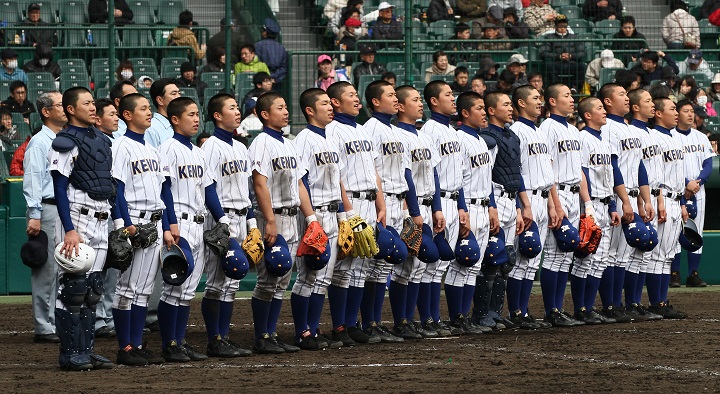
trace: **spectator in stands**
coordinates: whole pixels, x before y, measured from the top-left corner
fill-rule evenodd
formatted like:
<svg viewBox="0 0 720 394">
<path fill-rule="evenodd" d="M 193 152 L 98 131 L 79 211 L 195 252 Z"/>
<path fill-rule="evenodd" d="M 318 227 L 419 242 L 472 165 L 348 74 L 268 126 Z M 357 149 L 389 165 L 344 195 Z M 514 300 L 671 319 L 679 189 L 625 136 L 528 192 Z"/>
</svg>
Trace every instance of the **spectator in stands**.
<svg viewBox="0 0 720 394">
<path fill-rule="evenodd" d="M 397 84 L 397 76 L 394 72 L 390 71 L 385 71 L 381 76 L 381 80 L 383 80 L 389 83 L 395 88 Z"/>
<path fill-rule="evenodd" d="M 622 61 L 614 57 L 614 53 L 610 49 L 606 49 L 601 52 L 600 57 L 593 60 L 589 63 L 585 75 L 585 81 L 591 88 L 593 93 L 598 89 L 600 84 L 601 70 L 604 68 L 624 68 L 625 66 Z"/>
<path fill-rule="evenodd" d="M 550 33 L 554 31 L 554 23 L 556 16 L 556 14 L 553 8 L 543 0 L 531 0 L 530 6 L 524 10 L 525 14 L 524 20 L 535 35 L 538 36 Z"/>
<path fill-rule="evenodd" d="M 89 0 L 88 6 L 89 22 L 92 23 L 107 23 L 109 17 L 108 4 L 108 0 Z M 115 24 L 122 25 L 131 23 L 134 15 L 133 12 L 128 5 L 125 0 L 115 0 L 115 8 L 113 13 L 115 18 Z"/>
<path fill-rule="evenodd" d="M 131 82 L 135 86 L 137 86 L 137 80 L 134 74 L 134 66 L 129 60 L 125 60 L 120 62 L 115 72 L 116 82 L 127 81 Z"/>
<path fill-rule="evenodd" d="M 210 60 L 210 53 L 216 53 L 221 48 L 224 52 L 226 47 L 225 42 L 226 34 L 227 18 L 222 18 L 220 22 L 220 31 L 211 37 L 207 42 L 208 56 L 208 63 Z M 231 52 L 230 57 L 233 64 L 237 63 L 239 60 L 239 56 L 242 46 L 249 41 L 249 37 L 242 36 L 235 30 L 235 21 L 231 19 L 229 27 L 231 31 Z"/>
<path fill-rule="evenodd" d="M 470 83 L 468 85 L 469 77 L 469 69 L 465 66 L 457 66 L 454 71 L 454 81 L 449 85 L 454 93 L 459 94 L 471 89 Z"/>
<path fill-rule="evenodd" d="M 653 99 L 666 97 L 672 99 L 670 100 L 677 103 L 677 99 L 674 93 L 668 85 L 664 82 L 660 82 L 652 85 L 647 89 Z"/>
<path fill-rule="evenodd" d="M 701 6 L 698 18 L 701 19 L 708 19 L 711 14 L 715 11 L 720 9 L 720 0 L 705 0 Z"/>
<path fill-rule="evenodd" d="M 543 76 L 542 73 L 536 72 L 528 75 L 528 83 L 534 87 L 540 93 L 544 100 Z"/>
<path fill-rule="evenodd" d="M 6 108 L 12 113 L 20 113 L 23 115 L 25 122 L 29 124 L 30 113 L 36 112 L 34 105 L 27 99 L 27 85 L 22 81 L 18 80 L 12 82 L 9 87 L 11 94 L 9 98 L 1 103 L 2 106 Z"/>
<path fill-rule="evenodd" d="M 44 43 L 36 45 L 35 49 L 34 58 L 24 64 L 23 69 L 26 73 L 43 72 L 51 73 L 56 80 L 58 80 L 61 74 L 61 69 L 58 63 L 53 60 L 53 51 L 51 45 Z"/>
<path fill-rule="evenodd" d="M 465 22 L 482 17 L 486 13 L 487 7 L 486 0 L 456 0 L 456 9 L 457 13 L 460 17 L 460 22 Z"/>
<path fill-rule="evenodd" d="M 109 96 L 112 101 L 116 107 L 119 107 L 119 103 L 122 98 L 129 94 L 138 92 L 135 86 L 127 81 L 123 81 L 117 83 L 110 89 Z M 127 128 L 127 126 L 123 119 L 119 119 L 118 124 L 117 132 L 117 136 L 120 136 L 124 134 Z"/>
<path fill-rule="evenodd" d="M 138 87 L 142 89 L 149 89 L 154 81 L 151 76 L 140 76 L 138 79 Z"/>
<path fill-rule="evenodd" d="M 708 63 L 703 58 L 703 54 L 701 50 L 697 49 L 692 49 L 689 53 L 686 59 L 678 64 L 679 71 L 678 75 L 684 75 L 688 73 L 701 73 L 705 75 L 710 79 L 712 79 L 714 75 Z"/>
<path fill-rule="evenodd" d="M 208 58 L 208 62 L 203 68 L 200 72 L 200 75 L 205 72 L 224 72 L 226 64 L 226 59 L 225 48 L 221 47 L 217 47 L 213 49 L 209 49 L 207 54 Z"/>
<path fill-rule="evenodd" d="M 505 34 L 503 26 L 503 11 L 501 7 L 497 6 L 491 6 L 488 10 L 485 16 L 471 21 L 471 38 L 476 39 L 484 39 L 484 28 L 487 26 L 493 26 L 499 28 L 499 33 L 498 31 L 499 38 L 504 38 Z"/>
<path fill-rule="evenodd" d="M 694 103 L 702 108 L 704 108 L 708 116 L 716 117 L 718 115 L 708 97 L 707 93 L 703 89 L 699 88 L 697 90 L 692 92 L 689 98 L 693 100 Z"/>
<path fill-rule="evenodd" d="M 489 86 L 487 90 L 489 92 L 493 92 L 498 91 L 506 94 L 511 95 L 516 78 L 514 74 L 510 70 L 506 69 L 500 73 L 497 82 L 494 86 Z"/>
<path fill-rule="evenodd" d="M 24 170 L 23 163 L 27 147 L 33 135 L 27 137 L 25 141 L 17 148 L 13 154 L 9 167 L 9 174 L 12 176 L 24 176 Z"/>
<path fill-rule="evenodd" d="M 288 55 L 286 49 L 276 40 L 277 36 L 280 32 L 280 26 L 274 19 L 266 18 L 261 40 L 254 44 L 259 60 L 265 63 L 269 69 L 269 72 L 273 80 L 273 85 L 275 90 L 279 90 L 288 72 Z"/>
<path fill-rule="evenodd" d="M 528 84 L 528 79 L 525 73 L 527 66 L 528 60 L 521 54 L 514 54 L 508 59 L 506 68 L 512 72 L 515 77 L 515 81 L 513 84 L 513 88 Z"/>
<path fill-rule="evenodd" d="M 6 150 L 6 145 L 10 146 L 13 144 L 12 140 L 17 138 L 17 127 L 13 123 L 13 119 L 11 114 L 9 110 L 4 107 L 0 107 L 0 141 L 2 141 L 2 150 Z"/>
<path fill-rule="evenodd" d="M 252 131 L 258 131 L 262 130 L 262 124 L 256 114 L 255 109 L 257 98 L 252 98 L 247 101 L 243 104 L 244 110 L 244 115 L 238 130 L 238 136 L 245 138 L 249 137 Z"/>
<path fill-rule="evenodd" d="M 583 43 L 579 41 L 571 41 L 576 38 L 574 34 L 568 33 L 568 21 L 565 15 L 559 14 L 555 20 L 555 32 L 545 36 L 546 39 L 540 50 L 540 57 L 546 62 L 549 75 L 557 76 L 566 75 L 571 75 L 570 79 L 564 78 L 557 78 L 557 80 L 550 82 L 561 82 L 577 90 L 582 86 L 586 66 L 583 62 L 585 55 L 585 47 Z"/>
<path fill-rule="evenodd" d="M 623 87 L 627 91 L 633 90 L 638 88 L 642 86 L 642 77 L 638 72 L 625 69 L 621 69 L 616 72 L 614 78 L 615 83 Z"/>
<path fill-rule="evenodd" d="M 3 68 L 1 73 L 0 71 L 0 81 L 9 81 L 18 80 L 27 83 L 27 76 L 23 70 L 18 67 L 18 58 L 17 54 L 15 50 L 11 48 L 4 48 L 0 54 L 0 58 L 2 61 Z"/>
<path fill-rule="evenodd" d="M 358 18 L 352 17 L 345 20 L 344 25 L 339 31 L 336 40 L 336 46 L 339 51 L 355 51 L 357 48 L 357 44 L 358 40 L 363 34 L 362 22 L 360 20 L 358 14 Z M 341 62 L 345 64 L 352 64 L 355 60 L 354 55 L 345 54 L 344 62 L 341 56 Z"/>
<path fill-rule="evenodd" d="M 710 130 L 708 130 L 704 122 L 707 115 L 702 109 L 702 108 L 697 107 L 699 108 L 694 108 L 695 110 L 695 115 L 694 128 L 699 131 L 707 135 L 710 134 Z"/>
<path fill-rule="evenodd" d="M 101 98 L 95 101 L 96 115 L 95 127 L 103 133 L 107 135 L 111 140 L 114 139 L 114 133 L 118 130 L 119 118 L 117 108 L 111 99 Z"/>
<path fill-rule="evenodd" d="M 346 5 L 341 8 L 336 10 L 334 14 L 330 19 L 330 21 L 328 24 L 328 32 L 335 36 L 337 35 L 341 27 L 344 26 L 346 20 L 352 17 L 353 13 L 357 11 L 359 15 L 362 15 L 362 8 L 364 1 L 362 0 L 349 0 Z M 362 20 L 359 16 L 357 19 Z"/>
<path fill-rule="evenodd" d="M 385 66 L 375 62 L 376 48 L 371 44 L 360 44 L 359 46 L 360 56 L 362 63 L 353 69 L 353 83 L 357 89 L 361 75 L 379 75 L 385 72 Z"/>
<path fill-rule="evenodd" d="M 635 17 L 628 15 L 621 18 L 621 29 L 613 37 L 611 49 L 617 52 L 620 51 L 626 51 L 623 53 L 619 53 L 619 58 L 626 64 L 636 60 L 634 55 L 642 49 L 647 47 L 647 43 L 644 35 L 637 31 Z"/>
<path fill-rule="evenodd" d="M 687 4 L 682 0 L 671 0 L 671 13 L 664 18 L 662 24 L 662 37 L 668 48 L 669 49 L 681 49 L 685 48 L 686 39 L 686 35 L 690 34 L 697 38 L 697 48 L 701 47 L 699 41 L 700 33 L 697 20 L 693 16 L 689 14 Z"/>
<path fill-rule="evenodd" d="M 500 67 L 498 63 L 494 61 L 491 57 L 487 56 L 480 59 L 480 66 L 475 75 L 482 77 L 484 81 L 497 81 L 498 76 L 497 71 Z"/>
<path fill-rule="evenodd" d="M 270 71 L 268 67 L 264 62 L 260 61 L 256 53 L 254 45 L 250 44 L 246 44 L 242 46 L 240 53 L 240 61 L 235 66 L 235 74 L 265 72 L 270 74 Z"/>
<path fill-rule="evenodd" d="M 431 0 L 426 11 L 429 22 L 433 22 L 441 20 L 455 20 L 454 0 Z"/>
<path fill-rule="evenodd" d="M 196 146 L 200 147 L 204 144 L 207 139 L 211 137 L 211 134 L 208 132 L 203 132 L 199 134 L 198 134 L 196 138 Z"/>
<path fill-rule="evenodd" d="M 39 44 L 47 44 L 55 47 L 58 43 L 57 31 L 49 29 L 45 30 L 40 30 L 24 28 L 26 36 L 25 46 L 36 46 Z M 18 26 L 50 26 L 50 23 L 41 20 L 40 13 L 41 5 L 37 3 L 32 3 L 28 5 L 27 16 Z"/>
<path fill-rule="evenodd" d="M 371 29 L 372 33 L 369 37 L 374 40 L 402 40 L 404 37 L 403 30 L 403 26 L 400 20 L 397 19 L 392 15 L 395 7 L 387 2 L 382 2 L 378 7 L 378 17 L 375 23 Z M 401 44 L 391 44 L 387 47 L 401 47 Z"/>
<path fill-rule="evenodd" d="M 519 20 L 523 18 L 524 15 L 523 10 L 523 6 L 521 0 L 488 0 L 488 8 L 493 6 L 497 6 L 504 10 L 511 7 L 515 8 Z"/>
<path fill-rule="evenodd" d="M 323 9 L 323 13 L 325 17 L 330 20 L 334 17 L 336 13 L 342 9 L 347 6 L 348 2 L 347 0 L 328 0 Z"/>
<path fill-rule="evenodd" d="M 507 38 L 512 39 L 525 39 L 529 38 L 529 27 L 526 22 L 521 21 L 517 14 L 517 10 L 513 7 L 509 7 L 503 10 L 503 21 Z M 528 43 L 517 43 L 512 45 L 515 47 L 528 46 Z"/>
<path fill-rule="evenodd" d="M 715 102 L 720 101 L 720 72 L 715 74 L 707 91 L 709 98 L 711 102 Z"/>
<path fill-rule="evenodd" d="M 333 69 L 333 65 L 332 58 L 328 55 L 323 54 L 318 57 L 317 61 L 318 77 L 315 82 L 315 87 L 325 90 L 332 84 L 335 82 L 344 81 L 350 81 L 344 68 Z"/>
<path fill-rule="evenodd" d="M 431 81 L 433 76 L 440 75 L 450 75 L 454 74 L 455 66 L 449 63 L 447 55 L 442 51 L 436 51 L 433 55 L 433 61 L 432 65 L 425 70 L 425 82 L 428 83 Z"/>
<path fill-rule="evenodd" d="M 640 63 L 631 69 L 631 70 L 642 76 L 641 82 L 641 86 L 648 86 L 652 81 L 661 79 L 663 69 L 668 67 L 672 69 L 673 73 L 677 75 L 679 73 L 679 69 L 672 57 L 668 56 L 662 51 L 645 51 L 640 57 Z M 664 67 L 658 67 L 658 62 L 661 57 L 668 65 Z"/>
<path fill-rule="evenodd" d="M 247 93 L 241 100 L 242 104 L 240 105 L 244 105 L 249 99 L 258 97 L 264 93 L 272 90 L 273 83 L 272 82 L 272 77 L 268 74 L 264 72 L 258 72 L 253 77 L 253 83 L 254 89 Z"/>
<path fill-rule="evenodd" d="M 470 38 L 470 26 L 465 23 L 458 23 L 454 29 L 454 35 L 449 39 L 454 42 L 447 43 L 444 49 L 447 51 L 455 51 L 460 53 L 449 54 L 449 59 L 451 63 L 466 62 L 476 61 L 477 57 L 475 52 L 477 48 L 477 44 L 475 43 L 467 42 Z"/>
<path fill-rule="evenodd" d="M 472 91 L 479 94 L 483 96 L 487 88 L 487 87 L 484 80 L 481 76 L 477 75 L 475 75 L 472 79 L 470 86 L 471 91 Z"/>
<path fill-rule="evenodd" d="M 481 42 L 478 46 L 480 50 L 508 50 L 512 49 L 512 43 L 508 42 L 500 42 L 498 41 L 503 40 L 507 37 L 502 36 L 502 31 L 505 30 L 496 25 L 490 24 L 486 24 L 482 29 L 483 34 L 482 39 L 485 40 L 492 40 L 496 42 Z"/>
<path fill-rule="evenodd" d="M 181 64 L 180 73 L 181 71 L 180 77 L 175 80 L 177 88 L 193 88 L 196 90 L 200 103 L 204 102 L 204 92 L 208 85 L 197 77 L 196 72 L 197 71 L 195 65 L 190 62 L 185 62 Z"/>
<path fill-rule="evenodd" d="M 620 0 L 587 0 L 584 4 L 582 11 L 585 18 L 594 22 L 605 20 L 620 20 L 622 16 L 623 5 Z"/>
<path fill-rule="evenodd" d="M 191 47 L 195 60 L 201 60 L 205 55 L 207 47 L 206 44 L 199 44 L 197 38 L 191 29 L 193 22 L 193 13 L 188 10 L 184 10 L 179 14 L 178 21 L 179 26 L 175 27 L 170 34 L 168 41 L 168 45 L 173 46 L 186 46 Z"/>
</svg>

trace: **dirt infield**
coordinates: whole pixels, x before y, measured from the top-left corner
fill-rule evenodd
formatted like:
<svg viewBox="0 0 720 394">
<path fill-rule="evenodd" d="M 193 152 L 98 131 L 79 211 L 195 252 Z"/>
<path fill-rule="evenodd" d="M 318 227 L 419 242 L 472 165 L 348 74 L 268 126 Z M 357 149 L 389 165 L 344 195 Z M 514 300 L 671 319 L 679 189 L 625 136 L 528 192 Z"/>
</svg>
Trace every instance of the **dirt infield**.
<svg viewBox="0 0 720 394">
<path fill-rule="evenodd" d="M 340 392 L 378 390 L 385 392 L 477 392 L 483 390 L 498 392 L 591 392 L 610 391 L 633 392 L 688 392 L 694 389 L 720 392 L 720 376 L 718 334 L 720 311 L 717 307 L 718 291 L 690 291 L 681 290 L 671 293 L 672 303 L 692 316 L 687 320 L 621 324 L 535 331 L 515 331 L 472 337 L 417 341 L 394 345 L 383 344 L 272 356 L 257 356 L 229 360 L 211 359 L 205 362 L 132 368 L 121 366 L 109 371 L 73 373 L 60 371 L 57 365 L 57 346 L 33 344 L 30 304 L 0 305 L 0 385 L 2 392 L 167 392 L 171 391 L 260 392 Z M 250 347 L 252 331 L 249 300 L 238 300 L 231 333 L 233 340 Z M 188 342 L 204 350 L 205 335 L 197 297 L 191 312 Z M 114 361 L 117 345 L 114 338 L 97 340 L 96 350 Z M 289 339 L 293 335 L 288 301 L 282 310 L 280 335 Z M 531 300 L 531 310 L 541 312 L 541 300 L 536 288 Z M 159 334 L 153 333 L 146 338 L 156 350 L 159 346 Z M 329 330 L 328 317 L 323 324 L 324 329 Z"/>
</svg>

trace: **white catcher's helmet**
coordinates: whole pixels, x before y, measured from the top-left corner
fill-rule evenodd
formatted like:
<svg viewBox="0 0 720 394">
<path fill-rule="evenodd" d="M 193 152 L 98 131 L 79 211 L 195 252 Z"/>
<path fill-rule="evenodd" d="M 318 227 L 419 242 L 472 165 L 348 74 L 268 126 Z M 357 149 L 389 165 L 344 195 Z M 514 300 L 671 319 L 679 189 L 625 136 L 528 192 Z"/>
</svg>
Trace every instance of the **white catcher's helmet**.
<svg viewBox="0 0 720 394">
<path fill-rule="evenodd" d="M 62 251 L 65 242 L 61 242 L 55 247 L 54 257 L 60 267 L 67 272 L 72 273 L 84 273 L 90 270 L 94 263 L 96 256 L 95 250 L 91 247 L 83 243 L 78 244 L 79 255 L 73 256 L 69 260 Z"/>
</svg>

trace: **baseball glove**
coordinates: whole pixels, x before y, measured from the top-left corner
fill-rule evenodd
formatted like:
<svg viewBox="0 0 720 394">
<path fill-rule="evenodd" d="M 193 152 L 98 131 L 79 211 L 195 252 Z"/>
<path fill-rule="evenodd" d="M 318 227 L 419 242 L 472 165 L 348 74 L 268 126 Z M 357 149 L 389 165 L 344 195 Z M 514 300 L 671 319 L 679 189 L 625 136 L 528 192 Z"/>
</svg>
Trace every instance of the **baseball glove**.
<svg viewBox="0 0 720 394">
<path fill-rule="evenodd" d="M 222 257 L 226 255 L 229 248 L 229 239 L 230 233 L 228 224 L 224 223 L 217 223 L 212 229 L 204 231 L 203 238 L 205 243 L 215 255 Z"/>
<path fill-rule="evenodd" d="M 131 244 L 135 248 L 147 248 L 158 240 L 158 235 L 157 224 L 154 222 L 148 222 L 148 223 L 135 226 L 136 232 L 130 239 Z"/>
<path fill-rule="evenodd" d="M 125 229 L 117 229 L 109 233 L 108 244 L 108 250 L 104 269 L 115 268 L 123 272 L 129 267 L 132 261 L 133 249 L 132 245 L 128 242 L 128 235 L 129 235 Z"/>
<path fill-rule="evenodd" d="M 360 216 L 356 215 L 348 219 L 348 222 L 353 232 L 354 237 L 353 252 L 353 257 L 370 258 L 376 255 L 379 251 L 375 237 L 375 233 L 372 227 L 370 227 Z"/>
<path fill-rule="evenodd" d="M 324 231 L 318 222 L 314 221 L 309 224 L 298 247 L 297 256 L 312 255 L 318 255 L 324 253 L 327 246 L 328 238 Z"/>
<path fill-rule="evenodd" d="M 402 239 L 408 247 L 409 255 L 415 256 L 418 254 L 422 240 L 422 228 L 417 226 L 413 221 L 411 217 L 406 217 L 403 222 L 403 228 L 400 234 L 401 239 Z"/>
<path fill-rule="evenodd" d="M 354 245 L 354 234 L 348 220 L 344 220 L 339 223 L 338 236 L 338 260 L 342 260 L 352 253 Z"/>
<path fill-rule="evenodd" d="M 597 251 L 602 235 L 602 231 L 595 222 L 592 216 L 587 216 L 583 213 L 580 218 L 579 233 L 580 242 L 578 248 L 581 254 L 593 254 Z"/>
<path fill-rule="evenodd" d="M 257 264 L 263 258 L 264 248 L 263 239 L 260 230 L 256 228 L 253 228 L 249 230 L 248 234 L 242 243 L 242 248 L 253 264 Z"/>
</svg>

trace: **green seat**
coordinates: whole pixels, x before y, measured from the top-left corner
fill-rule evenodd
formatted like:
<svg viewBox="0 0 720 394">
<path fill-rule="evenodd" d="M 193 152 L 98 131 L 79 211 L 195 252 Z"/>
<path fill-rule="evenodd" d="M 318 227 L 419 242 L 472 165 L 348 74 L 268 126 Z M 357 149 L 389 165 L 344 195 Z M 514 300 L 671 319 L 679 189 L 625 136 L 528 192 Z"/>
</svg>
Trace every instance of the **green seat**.
<svg viewBox="0 0 720 394">
<path fill-rule="evenodd" d="M 154 46 L 154 42 L 152 30 L 148 29 L 121 29 L 120 30 L 123 36 L 122 41 L 122 46 L 139 47 L 150 47 Z"/>
<path fill-rule="evenodd" d="M 60 87 L 62 92 L 72 87 L 83 86 L 81 87 L 89 88 L 89 79 L 87 73 L 62 73 L 61 76 Z"/>
<path fill-rule="evenodd" d="M 59 65 L 62 72 L 64 73 L 69 72 L 73 73 L 78 72 L 83 72 L 87 73 L 87 65 L 83 59 L 77 59 L 70 58 L 66 59 L 60 59 L 57 61 Z"/>
<path fill-rule="evenodd" d="M 720 27 L 713 25 L 706 19 L 703 19 L 698 21 L 700 31 L 701 41 L 701 47 L 704 49 L 716 49 L 720 47 L 719 45 L 718 38 L 720 35 Z"/>
<path fill-rule="evenodd" d="M 173 25 L 178 23 L 179 14 L 186 9 L 182 1 L 174 0 L 161 0 L 158 5 L 157 14 L 158 23 L 161 23 Z"/>
<path fill-rule="evenodd" d="M 220 90 L 225 87 L 225 74 L 221 72 L 205 72 L 200 75 L 201 81 L 205 82 L 208 86 L 205 93 L 207 98 L 207 89 L 215 89 Z"/>
<path fill-rule="evenodd" d="M 568 26 L 573 30 L 574 34 L 578 35 L 582 33 L 592 33 L 594 28 L 593 22 L 583 19 L 574 19 L 569 21 Z"/>
<path fill-rule="evenodd" d="M 93 76 L 100 73 L 108 73 L 111 68 L 113 72 L 118 67 L 120 62 L 117 58 L 113 59 L 113 63 L 110 67 L 110 60 L 106 57 L 104 58 L 96 58 L 91 61 L 90 71 Z"/>
<path fill-rule="evenodd" d="M 34 130 L 40 127 L 43 125 L 42 120 L 39 113 L 35 112 L 34 112 L 30 114 L 30 126 L 32 130 Z"/>
<path fill-rule="evenodd" d="M 443 20 L 439 21 L 436 21 L 429 24 L 429 28 L 427 30 L 427 34 L 431 36 L 440 37 L 446 37 L 454 35 L 455 22 L 447 20 Z"/>
<path fill-rule="evenodd" d="M 109 90 L 111 89 L 105 88 L 97 88 L 96 87 L 94 96 L 96 100 L 102 98 L 109 98 Z"/>
<path fill-rule="evenodd" d="M 126 59 L 131 62 L 135 67 L 142 66 L 154 67 L 156 72 L 157 72 L 157 66 L 155 61 L 153 58 L 145 57 L 133 57 Z"/>
<path fill-rule="evenodd" d="M 710 87 L 710 83 L 711 79 L 709 79 L 704 73 L 690 72 L 689 72 L 684 75 L 687 76 L 692 76 L 695 80 L 698 86 L 699 87 L 704 89 Z"/>
<path fill-rule="evenodd" d="M 92 34 L 93 41 L 88 43 L 93 46 L 104 47 L 109 46 L 109 32 L 108 28 L 106 24 L 96 24 L 91 26 L 90 30 Z M 116 46 L 120 46 L 120 40 L 119 35 L 116 29 L 114 38 Z"/>
<path fill-rule="evenodd" d="M 188 61 L 188 57 L 166 57 L 162 58 L 160 66 L 161 68 L 169 64 L 177 65 L 178 67 L 183 63 Z"/>
<path fill-rule="evenodd" d="M 602 20 L 595 23 L 595 27 L 594 32 L 601 34 L 606 37 L 611 36 L 618 32 L 620 30 L 621 24 L 619 20 Z"/>
<path fill-rule="evenodd" d="M 141 25 L 151 25 L 155 24 L 155 14 L 148 0 L 132 0 L 127 2 L 128 6 L 132 9 L 134 15 L 133 18 L 133 23 Z"/>
<path fill-rule="evenodd" d="M 381 75 L 368 74 L 370 75 L 361 75 L 360 78 L 357 91 L 361 101 L 365 107 L 366 106 L 365 95 L 365 91 L 368 85 L 373 82 L 380 79 Z"/>
<path fill-rule="evenodd" d="M 717 101 L 713 103 L 713 108 L 716 112 L 716 113 L 720 114 L 720 101 Z"/>
<path fill-rule="evenodd" d="M 522 47 L 516 48 L 516 51 L 521 54 L 527 59 L 530 61 L 535 61 L 539 60 L 539 50 L 537 47 L 533 46 L 524 46 Z"/>
<path fill-rule="evenodd" d="M 583 19 L 582 10 L 578 6 L 572 5 L 565 5 L 567 6 L 562 6 L 556 9 L 559 13 L 564 15 L 571 21 L 578 19 Z"/>
<path fill-rule="evenodd" d="M 24 117 L 22 113 L 14 112 L 12 114 L 11 112 L 12 122 L 14 125 L 18 125 L 20 123 L 24 123 Z"/>
<path fill-rule="evenodd" d="M 615 75 L 618 70 L 622 70 L 622 68 L 601 68 L 600 72 L 600 76 L 599 85 L 601 86 L 605 84 L 613 81 L 615 77 Z"/>
<path fill-rule="evenodd" d="M 20 7 L 17 1 L 9 0 L 11 1 L 0 1 L 0 20 L 8 23 L 12 25 L 23 20 L 22 12 Z"/>
<path fill-rule="evenodd" d="M 12 82 L 13 81 L 5 80 L 0 80 L 0 99 L 4 100 L 10 96 L 10 91 L 9 86 Z"/>
<path fill-rule="evenodd" d="M 196 102 L 194 103 L 200 104 L 198 94 L 196 89 L 191 87 L 182 87 L 184 88 L 179 88 L 180 92 L 180 96 L 185 97 L 187 97 L 192 99 Z"/>
<path fill-rule="evenodd" d="M 454 80 L 454 74 L 447 74 L 443 75 L 432 75 L 431 77 L 431 81 L 440 80 L 444 81 L 448 83 L 452 83 Z"/>
<path fill-rule="evenodd" d="M 161 67 L 161 76 L 164 78 L 178 78 L 180 75 L 180 65 L 168 64 L 167 64 Z"/>
<path fill-rule="evenodd" d="M 60 7 L 60 22 L 68 24 L 84 24 L 88 23 L 87 4 L 81 0 L 63 0 Z M 72 32 L 72 30 L 67 32 L 68 33 Z"/>
<path fill-rule="evenodd" d="M 54 90 L 55 86 L 55 78 L 51 73 L 41 72 L 36 73 L 27 73 L 28 82 L 28 86 L 32 86 L 36 89 L 45 91 Z"/>
</svg>

